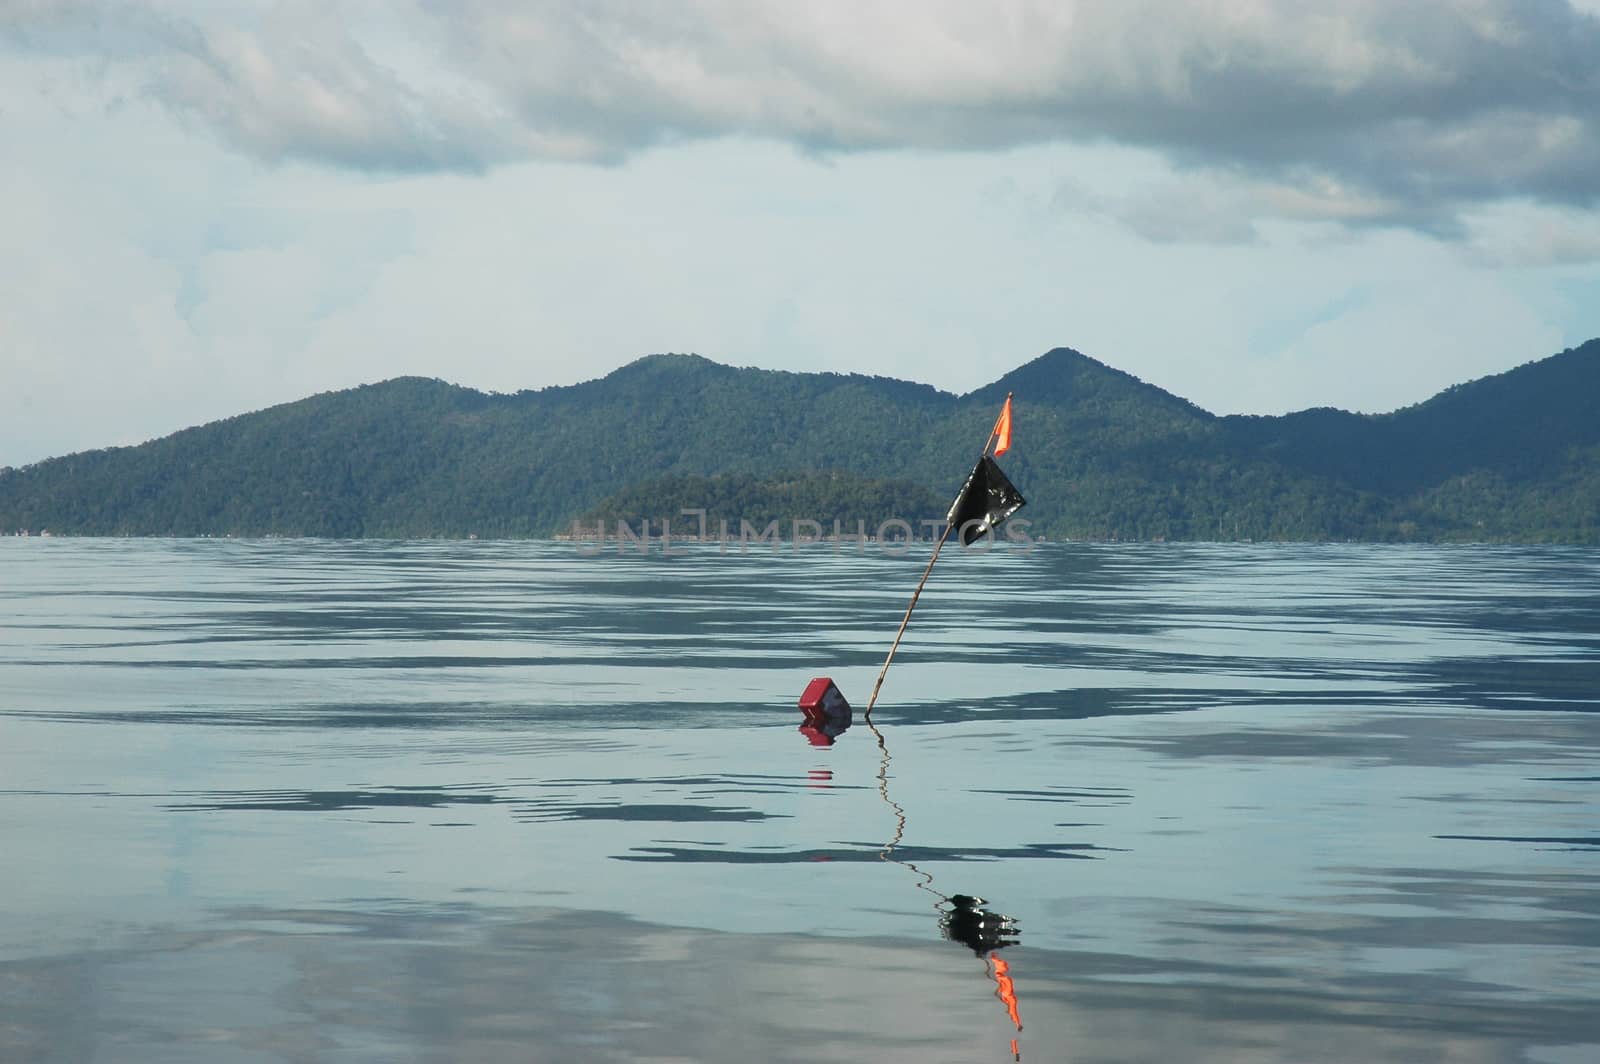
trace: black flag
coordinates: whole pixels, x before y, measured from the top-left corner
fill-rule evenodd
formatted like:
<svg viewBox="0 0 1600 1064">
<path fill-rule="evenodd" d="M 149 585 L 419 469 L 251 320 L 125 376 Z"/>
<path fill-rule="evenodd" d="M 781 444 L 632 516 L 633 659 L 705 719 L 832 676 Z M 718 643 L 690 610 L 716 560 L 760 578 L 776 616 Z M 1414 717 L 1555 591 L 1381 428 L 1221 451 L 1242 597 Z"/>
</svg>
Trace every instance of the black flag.
<svg viewBox="0 0 1600 1064">
<path fill-rule="evenodd" d="M 979 460 L 950 509 L 946 521 L 959 536 L 963 546 L 969 545 L 987 533 L 991 533 L 1025 504 L 1025 500 L 993 459 L 986 455 Z"/>
</svg>

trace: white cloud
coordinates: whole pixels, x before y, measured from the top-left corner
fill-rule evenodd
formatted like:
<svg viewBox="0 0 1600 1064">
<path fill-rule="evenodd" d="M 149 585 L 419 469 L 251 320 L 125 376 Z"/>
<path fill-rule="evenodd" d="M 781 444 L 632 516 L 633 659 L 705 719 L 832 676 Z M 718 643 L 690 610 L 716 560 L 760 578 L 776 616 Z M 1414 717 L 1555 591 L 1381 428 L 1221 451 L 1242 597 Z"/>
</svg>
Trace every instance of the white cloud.
<svg viewBox="0 0 1600 1064">
<path fill-rule="evenodd" d="M 1594 213 L 1555 208 L 1544 208 L 1524 203 L 1508 203 L 1480 213 L 1473 220 L 1470 253 L 1474 261 L 1490 267 L 1552 267 L 1600 264 L 1600 217 Z"/>
</svg>

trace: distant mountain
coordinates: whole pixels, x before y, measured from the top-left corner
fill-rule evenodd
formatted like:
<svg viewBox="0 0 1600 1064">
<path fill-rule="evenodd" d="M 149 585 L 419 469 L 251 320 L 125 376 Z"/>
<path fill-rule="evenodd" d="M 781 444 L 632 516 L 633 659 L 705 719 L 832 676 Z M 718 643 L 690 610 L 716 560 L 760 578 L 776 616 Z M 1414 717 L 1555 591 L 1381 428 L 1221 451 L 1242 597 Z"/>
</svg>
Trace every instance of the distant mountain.
<svg viewBox="0 0 1600 1064">
<path fill-rule="evenodd" d="M 92 535 L 544 536 L 567 530 L 578 517 L 672 507 L 699 492 L 818 510 L 789 516 L 821 520 L 830 512 L 953 496 L 1007 391 L 1015 392 L 1016 438 L 1003 465 L 1028 498 L 1032 535 L 1109 539 L 1452 540 L 1600 543 L 1600 344 L 1599 340 L 1496 376 L 1453 387 L 1422 404 L 1379 416 L 1313 409 L 1280 417 L 1218 416 L 1073 350 L 1055 349 L 966 396 L 883 377 L 730 368 L 693 355 L 653 355 L 580 385 L 495 396 L 420 377 L 404 378 L 311 398 L 191 429 L 140 446 L 85 452 L 0 472 L 0 529 Z M 772 486 L 805 481 L 804 491 L 786 496 Z"/>
</svg>

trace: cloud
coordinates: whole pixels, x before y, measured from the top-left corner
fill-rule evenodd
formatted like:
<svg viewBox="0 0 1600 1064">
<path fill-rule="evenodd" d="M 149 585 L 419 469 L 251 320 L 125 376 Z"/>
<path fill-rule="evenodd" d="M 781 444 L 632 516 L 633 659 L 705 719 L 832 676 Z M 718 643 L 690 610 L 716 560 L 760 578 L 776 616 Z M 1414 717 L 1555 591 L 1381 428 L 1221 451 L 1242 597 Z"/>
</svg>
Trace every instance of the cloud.
<svg viewBox="0 0 1600 1064">
<path fill-rule="evenodd" d="M 1484 215 L 1473 228 L 1472 241 L 1469 247 L 1471 259 L 1480 265 L 1496 268 L 1580 266 L 1600 262 L 1600 219 L 1591 214 L 1571 210 L 1537 209 L 1525 204 L 1510 204 Z"/>
<path fill-rule="evenodd" d="M 1180 171 L 1238 184 L 1237 218 L 1198 224 L 1203 239 L 1247 239 L 1252 216 L 1315 219 L 1349 227 L 1394 226 L 1459 237 L 1461 212 L 1508 198 L 1587 209 L 1600 200 L 1600 19 L 1561 0 L 1435 0 L 1427 3 L 1128 0 L 1113 4 L 1034 0 L 978 5 L 949 1 L 797 5 L 781 0 L 707 0 L 673 5 L 439 0 L 387 3 L 220 5 L 214 3 L 42 4 L 14 1 L 0 6 L 0 36 L 18 54 L 80 55 L 252 157 L 372 171 L 474 171 L 527 158 L 610 164 L 660 144 L 724 137 L 768 138 L 821 154 L 881 150 L 983 150 L 1052 142 L 1115 143 L 1158 152 Z M 1135 229 L 1181 234 L 1187 227 L 1158 196 L 1125 211 Z"/>
</svg>

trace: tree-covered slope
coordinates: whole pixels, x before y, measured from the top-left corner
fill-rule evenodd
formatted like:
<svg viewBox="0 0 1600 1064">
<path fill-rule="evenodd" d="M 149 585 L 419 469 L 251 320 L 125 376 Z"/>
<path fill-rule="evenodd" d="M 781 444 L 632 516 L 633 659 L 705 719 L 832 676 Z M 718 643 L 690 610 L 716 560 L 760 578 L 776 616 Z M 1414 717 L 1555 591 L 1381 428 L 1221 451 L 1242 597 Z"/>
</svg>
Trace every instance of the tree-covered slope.
<svg viewBox="0 0 1600 1064">
<path fill-rule="evenodd" d="M 1275 418 L 1226 418 L 1242 446 L 1299 474 L 1323 477 L 1387 499 L 1395 527 L 1404 538 L 1549 542 L 1596 542 L 1600 527 L 1600 339 L 1493 376 L 1454 386 L 1424 402 L 1386 415 L 1358 415 L 1331 409 L 1310 410 Z"/>
<path fill-rule="evenodd" d="M 1359 415 L 1325 408 L 1276 417 L 1236 417 L 1227 419 L 1240 440 L 1294 470 L 1335 477 L 1346 482 L 1390 494 L 1424 491 L 1453 477 L 1489 469 L 1521 482 L 1547 477 L 1570 449 L 1600 445 L 1600 339 L 1581 347 L 1445 390 L 1423 403 L 1384 415 Z"/>
<path fill-rule="evenodd" d="M 793 503 L 839 511 L 866 481 L 896 480 L 947 501 L 965 476 L 1007 391 L 1015 392 L 1016 438 L 1004 466 L 1027 496 L 1034 534 L 1062 537 L 1209 539 L 1477 539 L 1596 542 L 1600 528 L 1600 341 L 1447 391 L 1420 405 L 1377 417 L 1316 409 L 1282 417 L 1219 417 L 1072 350 L 1056 349 L 964 397 L 888 378 L 737 369 L 689 355 L 654 355 L 580 385 L 494 396 L 424 378 L 406 378 L 318 396 L 184 431 L 140 446 L 79 453 L 0 473 L 0 530 L 45 529 L 68 534 L 404 536 L 552 535 L 610 499 L 608 513 L 637 512 L 735 486 L 766 508 L 784 502 L 767 481 L 806 482 L 808 474 L 844 475 L 808 481 L 807 492 L 832 484 L 837 498 L 808 494 Z"/>
</svg>

